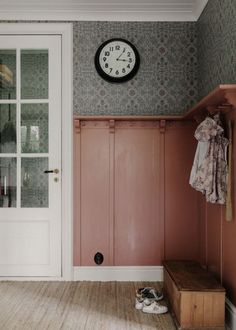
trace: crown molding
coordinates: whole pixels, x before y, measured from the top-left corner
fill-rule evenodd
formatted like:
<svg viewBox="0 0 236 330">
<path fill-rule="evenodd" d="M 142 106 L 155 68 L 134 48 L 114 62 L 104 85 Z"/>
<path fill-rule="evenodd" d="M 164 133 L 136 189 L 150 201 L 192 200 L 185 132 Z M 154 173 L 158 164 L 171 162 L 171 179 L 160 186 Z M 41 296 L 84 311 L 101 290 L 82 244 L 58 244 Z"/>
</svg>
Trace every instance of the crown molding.
<svg viewBox="0 0 236 330">
<path fill-rule="evenodd" d="M 202 13 L 208 2 L 208 0 L 196 0 L 195 3 L 195 8 L 194 13 L 195 11 L 196 22 L 199 19 Z"/>
<path fill-rule="evenodd" d="M 80 1 L 70 0 L 51 0 L 50 2 L 42 1 L 41 2 L 24 0 L 20 1 L 14 0 L 0 0 L 0 20 L 21 20 L 30 21 L 34 20 L 41 21 L 100 21 L 197 21 L 208 0 L 158 0 L 145 3 L 145 0 L 130 0 L 128 3 L 123 0 L 119 2 L 104 0 L 100 3 L 96 0 L 88 3 Z"/>
</svg>

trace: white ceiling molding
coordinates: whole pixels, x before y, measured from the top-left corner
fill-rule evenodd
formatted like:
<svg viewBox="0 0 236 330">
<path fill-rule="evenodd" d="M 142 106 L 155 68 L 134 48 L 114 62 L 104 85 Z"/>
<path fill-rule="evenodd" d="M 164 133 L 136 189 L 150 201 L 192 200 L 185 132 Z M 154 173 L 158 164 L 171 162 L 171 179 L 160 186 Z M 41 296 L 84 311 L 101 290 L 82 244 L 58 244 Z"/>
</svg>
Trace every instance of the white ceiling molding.
<svg viewBox="0 0 236 330">
<path fill-rule="evenodd" d="M 198 19 L 201 15 L 201 14 L 203 11 L 208 2 L 208 0 L 196 0 L 195 3 L 195 8 L 194 13 L 195 11 L 196 20 L 198 20 Z"/>
<path fill-rule="evenodd" d="M 201 13 L 209 0 L 151 0 L 145 4 L 145 0 L 102 0 L 102 2 L 99 0 L 44 0 L 40 1 L 36 0 L 0 0 L 0 20 L 46 20 L 75 21 L 77 20 L 81 21 L 85 20 L 92 21 L 197 21 Z"/>
</svg>

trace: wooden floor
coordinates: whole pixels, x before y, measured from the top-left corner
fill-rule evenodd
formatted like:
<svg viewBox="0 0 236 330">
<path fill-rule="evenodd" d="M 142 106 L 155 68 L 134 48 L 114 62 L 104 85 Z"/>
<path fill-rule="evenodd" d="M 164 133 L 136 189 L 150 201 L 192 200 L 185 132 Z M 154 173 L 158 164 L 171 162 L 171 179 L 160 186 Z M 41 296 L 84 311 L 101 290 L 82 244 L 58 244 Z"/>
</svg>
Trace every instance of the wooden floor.
<svg viewBox="0 0 236 330">
<path fill-rule="evenodd" d="M 160 315 L 145 314 L 141 311 L 134 309 L 135 291 L 136 288 L 146 286 L 153 286 L 160 289 L 160 283 L 108 282 L 9 282 L 5 282 L 0 282 L 0 329 L 6 330 L 15 329 L 22 329 L 26 330 L 30 329 L 39 330 L 51 329 L 55 330 L 59 329 L 108 330 L 147 330 L 151 329 L 164 330 L 176 330 L 170 314 Z"/>
</svg>

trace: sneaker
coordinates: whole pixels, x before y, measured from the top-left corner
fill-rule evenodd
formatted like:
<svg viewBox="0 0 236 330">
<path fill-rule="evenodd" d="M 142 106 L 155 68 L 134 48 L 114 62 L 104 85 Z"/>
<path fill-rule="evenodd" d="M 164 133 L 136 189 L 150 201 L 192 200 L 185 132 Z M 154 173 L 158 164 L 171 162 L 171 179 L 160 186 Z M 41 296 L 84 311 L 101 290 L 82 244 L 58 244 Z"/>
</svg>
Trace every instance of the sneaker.
<svg viewBox="0 0 236 330">
<path fill-rule="evenodd" d="M 137 298 L 135 300 L 135 308 L 138 310 L 142 310 L 144 306 L 144 302 L 140 300 Z"/>
<path fill-rule="evenodd" d="M 163 294 L 157 291 L 155 288 L 151 287 L 147 287 L 145 288 L 141 288 L 136 290 L 136 296 L 137 298 L 141 298 L 143 299 L 147 298 L 151 301 L 158 301 L 162 299 L 163 299 Z"/>
<path fill-rule="evenodd" d="M 137 298 L 135 300 L 135 308 L 138 310 L 142 310 L 144 306 L 148 306 L 152 303 L 151 302 L 148 298 L 143 299 Z"/>
<path fill-rule="evenodd" d="M 145 313 L 159 314 L 163 314 L 168 312 L 168 308 L 165 306 L 158 304 L 160 303 L 154 302 L 152 303 L 148 306 L 144 306 L 142 310 Z"/>
</svg>

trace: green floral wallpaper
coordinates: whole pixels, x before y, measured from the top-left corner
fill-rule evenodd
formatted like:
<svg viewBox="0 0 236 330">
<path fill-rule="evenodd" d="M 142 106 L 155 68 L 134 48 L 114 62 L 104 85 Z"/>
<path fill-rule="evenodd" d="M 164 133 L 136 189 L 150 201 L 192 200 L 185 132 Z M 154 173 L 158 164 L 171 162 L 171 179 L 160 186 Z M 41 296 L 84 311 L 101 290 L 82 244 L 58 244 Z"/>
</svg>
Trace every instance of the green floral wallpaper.
<svg viewBox="0 0 236 330">
<path fill-rule="evenodd" d="M 236 0 L 209 0 L 209 1 L 197 23 L 197 29 L 198 35 L 197 42 L 199 75 L 199 98 L 205 96 L 219 84 L 236 83 Z"/>
<path fill-rule="evenodd" d="M 196 23 L 186 22 L 73 22 L 74 34 L 74 113 L 82 115 L 148 115 L 171 114 L 181 114 L 195 103 L 198 95 L 197 78 L 197 52 Z M 94 56 L 99 45 L 106 40 L 115 37 L 127 39 L 133 43 L 139 51 L 141 60 L 139 72 L 133 79 L 125 83 L 117 84 L 106 82 L 96 72 L 94 64 Z"/>
</svg>

